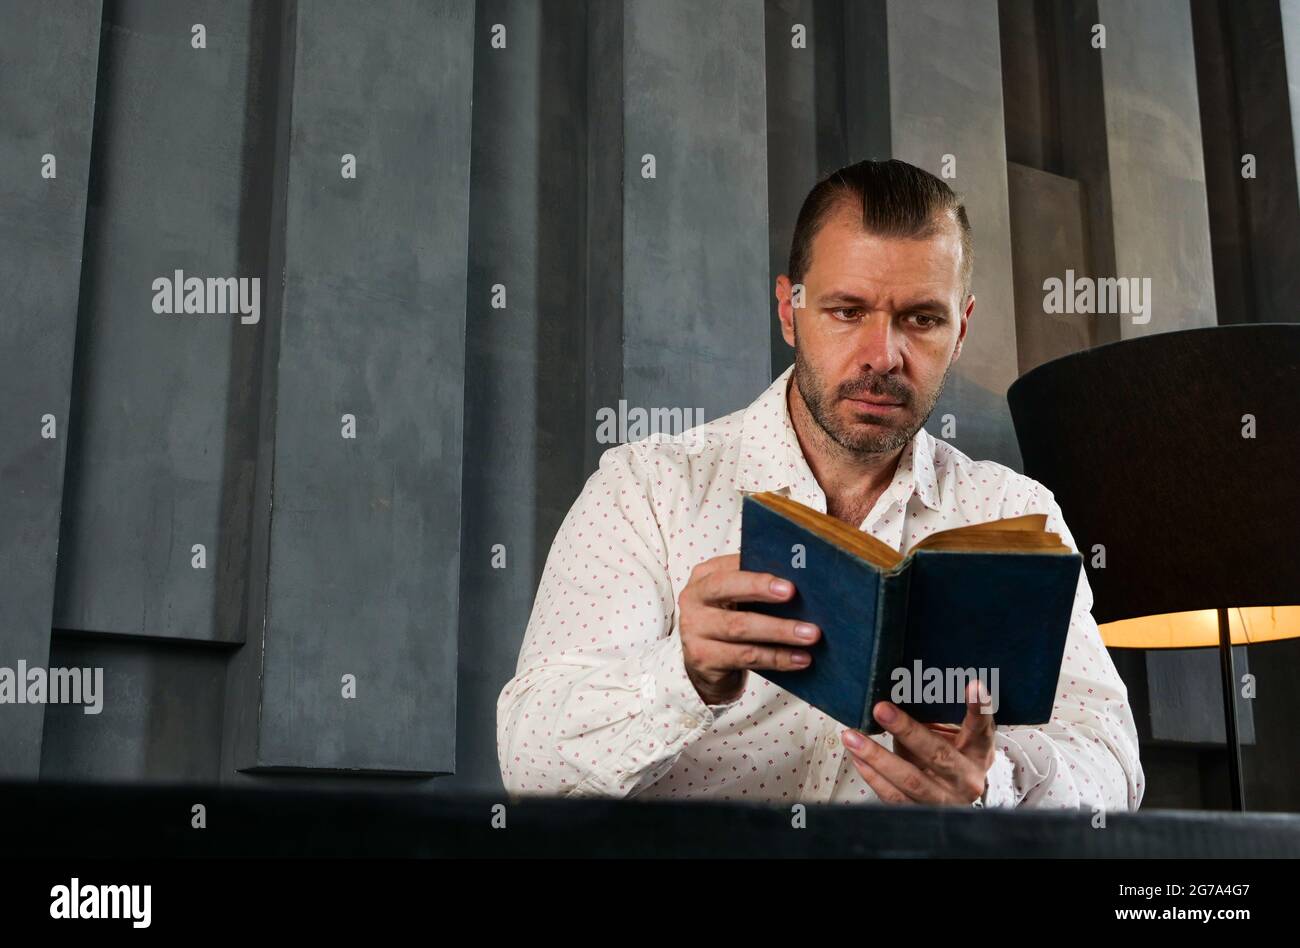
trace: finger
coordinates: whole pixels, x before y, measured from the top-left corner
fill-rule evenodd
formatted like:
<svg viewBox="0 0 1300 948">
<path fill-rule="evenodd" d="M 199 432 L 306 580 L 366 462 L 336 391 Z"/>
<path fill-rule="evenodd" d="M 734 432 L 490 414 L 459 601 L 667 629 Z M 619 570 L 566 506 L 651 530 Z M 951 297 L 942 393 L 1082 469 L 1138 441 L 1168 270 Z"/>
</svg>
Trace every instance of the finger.
<svg viewBox="0 0 1300 948">
<path fill-rule="evenodd" d="M 927 723 L 926 727 L 933 733 L 950 743 L 955 743 L 959 734 L 959 729 L 957 725 L 937 723 Z M 923 771 L 933 775 L 933 771 L 928 770 L 901 742 L 894 745 L 894 752 L 910 762 L 919 765 Z"/>
<path fill-rule="evenodd" d="M 917 767 L 928 775 L 934 777 L 933 771 L 928 771 L 922 762 L 904 745 L 896 742 L 892 751 L 898 756 Z"/>
<path fill-rule="evenodd" d="M 876 770 L 856 756 L 850 755 L 849 759 L 862 777 L 883 802 L 897 804 L 909 804 L 915 802 L 895 786 Z"/>
<path fill-rule="evenodd" d="M 779 646 L 750 643 L 738 644 L 721 642 L 714 640 L 711 644 L 716 651 L 716 668 L 720 670 L 759 670 L 794 671 L 806 669 L 811 664 L 812 658 L 808 652 Z"/>
<path fill-rule="evenodd" d="M 718 570 L 707 575 L 699 581 L 698 594 L 702 602 L 712 605 L 727 605 L 737 602 L 781 602 L 789 600 L 794 594 L 794 587 L 791 582 L 769 573 L 735 570 Z"/>
<path fill-rule="evenodd" d="M 969 763 L 957 750 L 955 743 L 942 738 L 890 702 L 878 702 L 873 709 L 873 716 L 893 736 L 895 748 L 904 745 L 921 770 L 931 771 L 944 780 L 955 783 L 965 778 L 964 766 Z"/>
<path fill-rule="evenodd" d="M 699 579 L 720 571 L 739 570 L 740 556 L 737 552 L 733 554 L 725 554 L 702 561 L 692 571 L 693 579 Z"/>
<path fill-rule="evenodd" d="M 921 768 L 855 730 L 847 730 L 842 735 L 842 740 L 849 753 L 851 760 L 865 764 L 913 801 L 935 803 L 946 802 L 954 796 L 935 778 L 923 772 Z"/>
<path fill-rule="evenodd" d="M 956 748 L 967 756 L 979 759 L 985 755 L 993 752 L 996 727 L 992 711 L 991 697 L 981 680 L 977 679 L 967 684 L 967 712 L 955 744 Z"/>
<path fill-rule="evenodd" d="M 818 639 L 820 631 L 816 625 L 799 620 L 781 618 L 743 610 L 735 610 L 704 606 L 708 622 L 706 628 L 712 630 L 706 637 L 720 641 L 773 643 L 796 647 L 807 647 Z"/>
<path fill-rule="evenodd" d="M 931 722 L 926 724 L 927 728 L 939 736 L 954 739 L 957 737 L 960 731 L 960 726 L 946 723 Z"/>
</svg>

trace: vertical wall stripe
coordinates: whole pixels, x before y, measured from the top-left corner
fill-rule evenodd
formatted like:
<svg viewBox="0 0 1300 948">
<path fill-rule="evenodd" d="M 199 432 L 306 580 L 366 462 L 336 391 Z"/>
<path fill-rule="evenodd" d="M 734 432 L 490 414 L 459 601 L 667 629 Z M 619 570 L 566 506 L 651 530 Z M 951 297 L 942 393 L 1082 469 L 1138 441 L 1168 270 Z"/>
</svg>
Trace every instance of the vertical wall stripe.
<svg viewBox="0 0 1300 948">
<path fill-rule="evenodd" d="M 246 650 L 260 652 L 254 747 L 242 744 L 241 769 L 356 770 L 430 774 L 454 769 L 470 145 L 474 4 L 465 0 L 359 6 L 342 0 L 316 0 L 298 5 L 293 32 L 294 56 L 284 207 L 282 300 L 275 320 L 274 417 L 259 437 L 271 443 L 269 550 L 264 611 Z M 346 154 L 356 158 L 356 178 L 344 175 Z"/>
<path fill-rule="evenodd" d="M 50 0 L 35 17 L 24 0 L 0 1 L 0 109 L 6 133 L 0 137 L 0 314 L 0 538 L 0 572 L 6 592 L 0 596 L 0 667 L 45 666 L 49 655 L 65 465 L 72 422 L 70 407 L 102 12 L 100 2 Z M 44 704 L 0 705 L 0 778 L 34 778 L 39 774 Z"/>
</svg>

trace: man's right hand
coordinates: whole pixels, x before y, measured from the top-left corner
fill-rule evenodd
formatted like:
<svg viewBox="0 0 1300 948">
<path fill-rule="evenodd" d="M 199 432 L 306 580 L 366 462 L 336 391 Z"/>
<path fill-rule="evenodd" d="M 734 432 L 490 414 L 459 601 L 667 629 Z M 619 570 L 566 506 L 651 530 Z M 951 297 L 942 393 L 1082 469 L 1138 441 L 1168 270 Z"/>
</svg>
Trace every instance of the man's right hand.
<svg viewBox="0 0 1300 948">
<path fill-rule="evenodd" d="M 801 670 L 811 664 L 811 655 L 803 648 L 817 641 L 820 631 L 815 625 L 738 609 L 736 604 L 751 602 L 785 602 L 795 595 L 792 583 L 768 573 L 741 571 L 739 554 L 730 554 L 703 561 L 694 568 L 678 599 L 680 634 L 687 673 L 703 701 L 709 705 L 727 703 L 742 694 L 747 670 Z"/>
</svg>

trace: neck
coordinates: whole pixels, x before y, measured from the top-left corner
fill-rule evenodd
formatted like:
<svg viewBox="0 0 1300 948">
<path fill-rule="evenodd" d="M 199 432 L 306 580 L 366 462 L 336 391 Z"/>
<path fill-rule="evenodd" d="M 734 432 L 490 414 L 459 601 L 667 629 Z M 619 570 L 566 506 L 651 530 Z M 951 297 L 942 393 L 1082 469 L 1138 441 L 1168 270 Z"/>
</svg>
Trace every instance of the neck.
<svg viewBox="0 0 1300 948">
<path fill-rule="evenodd" d="M 792 375 L 787 391 L 787 402 L 793 427 L 807 463 L 827 499 L 827 513 L 858 527 L 874 506 L 879 497 L 892 481 L 905 446 L 879 454 L 863 454 L 850 451 L 830 437 L 812 416 Z"/>
</svg>

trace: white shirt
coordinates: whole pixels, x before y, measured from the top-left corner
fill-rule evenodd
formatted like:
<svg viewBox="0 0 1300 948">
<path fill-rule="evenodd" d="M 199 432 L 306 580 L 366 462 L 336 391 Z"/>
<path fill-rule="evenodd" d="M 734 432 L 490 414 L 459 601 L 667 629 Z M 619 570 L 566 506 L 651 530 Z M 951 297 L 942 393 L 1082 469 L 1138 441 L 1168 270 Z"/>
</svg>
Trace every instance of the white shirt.
<svg viewBox="0 0 1300 948">
<path fill-rule="evenodd" d="M 790 420 L 786 397 L 789 368 L 752 405 L 671 440 L 652 438 L 608 449 L 563 522 L 548 556 L 514 676 L 498 699 L 498 755 L 505 786 L 511 794 L 863 803 L 880 799 L 844 755 L 841 724 L 750 671 L 741 697 L 725 705 L 706 706 L 686 674 L 676 620 L 676 602 L 696 563 L 739 550 L 743 491 L 777 491 L 825 513 L 825 497 L 802 453 Z M 984 805 L 1136 810 L 1144 793 L 1138 742 L 1127 694 L 1091 615 L 1092 592 L 1081 569 L 1052 718 L 1045 727 L 997 727 L 995 756 Z M 1078 551 L 1050 490 L 996 462 L 976 461 L 921 429 L 903 451 L 893 480 L 859 528 L 904 553 L 920 539 L 942 529 L 1030 513 L 1048 513 L 1047 529 Z M 871 737 L 892 750 L 891 734 Z"/>
</svg>

